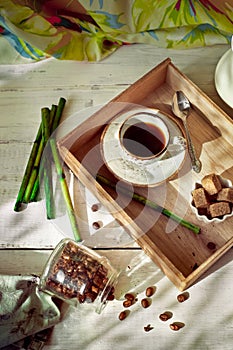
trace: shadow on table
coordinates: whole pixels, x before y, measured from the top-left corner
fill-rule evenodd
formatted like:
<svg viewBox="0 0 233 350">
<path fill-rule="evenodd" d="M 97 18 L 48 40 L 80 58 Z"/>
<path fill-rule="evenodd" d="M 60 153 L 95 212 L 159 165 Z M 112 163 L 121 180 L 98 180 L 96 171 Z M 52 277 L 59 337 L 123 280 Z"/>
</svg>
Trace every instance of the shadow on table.
<svg viewBox="0 0 233 350">
<path fill-rule="evenodd" d="M 221 269 L 228 264 L 233 261 L 233 246 L 229 251 L 222 256 L 218 261 L 203 274 L 195 283 L 196 284 L 203 280 L 214 273 Z"/>
<path fill-rule="evenodd" d="M 116 299 L 122 298 L 125 294 L 129 292 L 138 293 L 144 292 L 148 286 L 153 286 L 160 281 L 164 277 L 163 273 L 157 265 L 153 263 L 149 257 L 140 249 L 125 249 L 125 254 L 120 254 L 118 261 L 118 267 L 121 271 L 118 282 L 115 294 Z"/>
</svg>

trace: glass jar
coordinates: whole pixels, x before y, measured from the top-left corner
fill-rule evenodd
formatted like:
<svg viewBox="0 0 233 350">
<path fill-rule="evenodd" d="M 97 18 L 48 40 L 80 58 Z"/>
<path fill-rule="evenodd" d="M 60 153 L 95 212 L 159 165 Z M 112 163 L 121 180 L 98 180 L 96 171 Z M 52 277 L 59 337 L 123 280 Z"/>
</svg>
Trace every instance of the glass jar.
<svg viewBox="0 0 233 350">
<path fill-rule="evenodd" d="M 61 241 L 55 248 L 46 265 L 40 279 L 40 289 L 75 306 L 85 303 L 92 303 L 95 307 L 96 312 L 100 313 L 108 301 L 114 299 L 114 289 L 117 281 L 118 273 L 112 266 L 106 257 L 101 256 L 92 250 L 67 238 Z"/>
</svg>

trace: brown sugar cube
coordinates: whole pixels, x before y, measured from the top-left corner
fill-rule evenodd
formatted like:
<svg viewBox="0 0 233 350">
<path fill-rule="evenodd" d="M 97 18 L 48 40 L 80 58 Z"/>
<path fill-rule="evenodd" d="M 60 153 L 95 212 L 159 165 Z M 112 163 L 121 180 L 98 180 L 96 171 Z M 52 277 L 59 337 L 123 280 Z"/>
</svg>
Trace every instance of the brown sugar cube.
<svg viewBox="0 0 233 350">
<path fill-rule="evenodd" d="M 225 201 L 233 203 L 233 188 L 222 188 L 222 190 L 218 193 L 217 197 L 217 201 Z"/>
<path fill-rule="evenodd" d="M 218 193 L 222 188 L 221 182 L 218 175 L 214 174 L 211 174 L 204 176 L 202 180 L 201 181 L 203 187 L 209 195 L 213 195 Z"/>
<path fill-rule="evenodd" d="M 208 204 L 209 204 L 204 188 L 198 188 L 192 191 L 193 201 L 196 208 L 207 208 Z"/>
<path fill-rule="evenodd" d="M 217 217 L 223 216 L 227 214 L 230 214 L 231 212 L 230 206 L 228 202 L 218 202 L 211 204 L 209 207 L 209 211 L 212 218 Z"/>
</svg>

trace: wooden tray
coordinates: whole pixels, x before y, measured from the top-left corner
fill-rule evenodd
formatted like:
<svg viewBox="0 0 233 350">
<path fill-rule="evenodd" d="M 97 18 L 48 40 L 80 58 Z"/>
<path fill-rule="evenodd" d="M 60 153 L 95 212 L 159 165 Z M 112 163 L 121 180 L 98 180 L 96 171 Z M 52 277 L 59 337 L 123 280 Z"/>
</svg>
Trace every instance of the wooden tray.
<svg viewBox="0 0 233 350">
<path fill-rule="evenodd" d="M 61 155 L 68 166 L 83 184 L 93 192 L 97 197 L 109 210 L 117 221 L 121 223 L 143 249 L 168 277 L 180 290 L 184 290 L 191 285 L 233 245 L 232 216 L 221 223 L 204 223 L 197 218 L 190 208 L 190 195 L 194 181 L 199 181 L 204 175 L 214 172 L 233 181 L 233 165 L 232 161 L 233 147 L 232 143 L 233 127 L 232 120 L 215 104 L 191 81 L 175 67 L 169 57 L 140 79 L 83 123 L 59 141 L 58 145 Z M 197 154 L 200 158 L 203 165 L 201 173 L 197 174 L 192 171 L 189 159 L 187 155 L 181 168 L 173 177 L 156 187 L 136 188 L 137 193 L 141 194 L 157 203 L 162 205 L 174 213 L 199 226 L 202 232 L 198 235 L 151 209 L 121 194 L 116 194 L 114 190 L 100 184 L 95 180 L 97 172 L 111 180 L 117 182 L 117 180 L 104 164 L 101 156 L 100 145 L 101 134 L 106 124 L 112 120 L 116 114 L 128 107 L 125 103 L 138 104 L 142 106 L 159 109 L 171 115 L 171 103 L 173 94 L 177 90 L 183 90 L 192 104 L 192 110 L 188 119 L 193 141 L 195 145 Z M 216 249 L 209 249 L 208 242 L 214 242 Z"/>
</svg>

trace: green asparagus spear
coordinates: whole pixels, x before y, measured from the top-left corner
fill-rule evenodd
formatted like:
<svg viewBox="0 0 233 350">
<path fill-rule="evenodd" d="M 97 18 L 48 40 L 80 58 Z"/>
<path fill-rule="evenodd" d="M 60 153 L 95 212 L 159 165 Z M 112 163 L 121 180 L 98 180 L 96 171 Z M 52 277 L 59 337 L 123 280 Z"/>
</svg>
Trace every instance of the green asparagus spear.
<svg viewBox="0 0 233 350">
<path fill-rule="evenodd" d="M 23 202 L 25 203 L 29 203 L 33 187 L 39 172 L 40 161 L 45 145 L 44 137 L 42 137 L 40 142 L 36 157 L 35 161 L 34 162 L 30 177 L 24 194 Z M 46 118 L 49 118 L 49 109 L 47 108 L 42 108 L 41 113 L 45 115 L 46 115 Z M 42 135 L 43 133 L 43 122 L 42 125 Z M 42 115 L 42 121 L 45 116 L 43 117 Z"/>
<path fill-rule="evenodd" d="M 52 125 L 51 130 L 51 134 L 53 133 L 58 126 L 62 115 L 63 110 L 65 106 L 66 101 L 65 98 L 61 97 L 59 100 L 55 115 Z"/>
<path fill-rule="evenodd" d="M 43 164 L 44 186 L 45 191 L 46 207 L 47 219 L 54 219 L 55 217 L 55 206 L 53 194 L 52 172 L 51 164 L 46 156 L 45 156 Z M 50 112 L 47 108 L 43 108 L 42 111 L 42 136 L 44 144 L 45 145 L 46 145 L 49 139 L 50 135 Z"/>
<path fill-rule="evenodd" d="M 57 172 L 58 177 L 61 187 L 62 192 L 65 202 L 67 210 L 68 215 L 70 220 L 71 226 L 74 236 L 75 240 L 79 242 L 81 241 L 81 238 L 79 232 L 75 214 L 70 196 L 69 191 L 65 177 L 60 160 L 60 157 L 56 146 L 56 142 L 54 138 L 50 138 L 50 145 L 55 165 Z"/>
<path fill-rule="evenodd" d="M 31 192 L 30 198 L 30 202 L 32 202 L 37 201 L 38 193 L 39 193 L 39 189 L 40 177 L 38 173 Z M 54 119 L 57 108 L 57 106 L 53 104 L 50 111 L 49 126 L 50 133 L 51 135 L 52 126 Z M 43 163 L 42 166 L 43 168 Z"/>
<path fill-rule="evenodd" d="M 131 197 L 138 202 L 147 206 L 157 211 L 179 223 L 181 225 L 187 228 L 197 234 L 200 233 L 200 228 L 197 226 L 183 219 L 177 215 L 168 210 L 168 209 L 164 208 L 150 200 L 136 193 L 133 193 L 125 188 L 121 186 L 118 186 L 117 189 L 118 190 L 122 193 Z M 114 189 L 116 189 L 116 185 L 112 182 L 103 176 L 98 174 L 97 173 L 96 179 L 97 181 L 110 187 Z"/>
<path fill-rule="evenodd" d="M 27 187 L 30 177 L 37 155 L 39 147 L 41 142 L 42 136 L 42 123 L 41 123 L 38 130 L 32 149 L 29 158 L 25 171 L 21 185 L 18 194 L 14 208 L 15 211 L 19 211 L 21 209 L 21 205 L 23 201 L 25 191 Z"/>
</svg>

